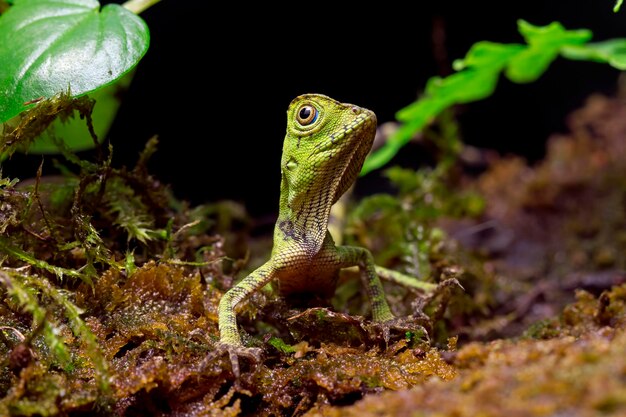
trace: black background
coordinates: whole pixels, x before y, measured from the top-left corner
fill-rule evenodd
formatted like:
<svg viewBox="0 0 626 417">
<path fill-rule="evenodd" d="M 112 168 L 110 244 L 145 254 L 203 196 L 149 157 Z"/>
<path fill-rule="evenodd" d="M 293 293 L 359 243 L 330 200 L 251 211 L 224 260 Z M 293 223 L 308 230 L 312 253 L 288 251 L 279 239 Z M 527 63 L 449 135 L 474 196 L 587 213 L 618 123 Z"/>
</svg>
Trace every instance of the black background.
<svg viewBox="0 0 626 417">
<path fill-rule="evenodd" d="M 151 30 L 151 47 L 139 66 L 109 136 L 115 151 L 114 164 L 133 164 L 148 137 L 159 134 L 160 146 L 149 167 L 163 183 L 170 184 L 176 196 L 198 204 L 228 198 L 243 202 L 254 217 L 273 215 L 277 209 L 280 175 L 279 164 L 286 121 L 286 109 L 293 96 L 314 91 L 375 110 L 380 122 L 392 120 L 395 112 L 415 99 L 430 76 L 449 73 L 452 60 L 463 57 L 471 45 L 477 41 L 522 42 L 515 23 L 520 17 L 538 26 L 557 20 L 570 29 L 588 28 L 594 31 L 594 41 L 626 36 L 626 9 L 614 15 L 612 0 L 510 2 L 457 2 L 415 1 L 408 6 L 390 2 L 356 2 L 340 3 L 300 2 L 285 6 L 270 6 L 269 2 L 253 3 L 164 0 L 142 14 Z M 565 116 L 593 92 L 615 93 L 619 71 L 602 64 L 570 61 L 559 58 L 537 83 L 517 86 L 502 78 L 493 97 L 461 107 L 458 112 L 464 140 L 470 144 L 524 155 L 533 161 L 541 157 L 546 139 L 551 133 L 565 131 Z M 434 57 L 433 27 L 443 29 L 445 56 Z M 12 169 L 8 163 L 4 175 L 11 175 Z M 23 167 L 30 164 L 18 158 Z"/>
</svg>

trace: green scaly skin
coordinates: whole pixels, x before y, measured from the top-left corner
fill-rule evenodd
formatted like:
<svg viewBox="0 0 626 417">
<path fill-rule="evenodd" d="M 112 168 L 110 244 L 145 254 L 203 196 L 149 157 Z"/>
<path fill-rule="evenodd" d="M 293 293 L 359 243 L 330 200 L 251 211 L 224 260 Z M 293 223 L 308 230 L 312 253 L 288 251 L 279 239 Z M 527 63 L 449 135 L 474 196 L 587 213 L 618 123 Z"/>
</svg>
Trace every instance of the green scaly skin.
<svg viewBox="0 0 626 417">
<path fill-rule="evenodd" d="M 274 233 L 274 244 L 270 259 L 225 294 L 219 304 L 220 344 L 228 349 L 235 366 L 236 354 L 252 356 L 250 348 L 244 348 L 238 331 L 234 309 L 238 303 L 273 280 L 277 281 L 282 294 L 303 293 L 330 297 L 334 292 L 339 272 L 343 268 L 358 266 L 372 307 L 373 320 L 390 324 L 394 317 L 385 298 L 379 276 L 427 290 L 433 289 L 435 285 L 426 283 L 416 284 L 415 279 L 375 265 L 371 254 L 367 249 L 350 246 L 336 246 L 328 230 L 328 224 L 331 207 L 354 182 L 372 145 L 376 130 L 376 116 L 372 111 L 349 104 L 342 104 L 324 95 L 306 94 L 293 99 L 287 111 L 288 122 L 281 163 L 282 173 L 279 214 Z"/>
</svg>

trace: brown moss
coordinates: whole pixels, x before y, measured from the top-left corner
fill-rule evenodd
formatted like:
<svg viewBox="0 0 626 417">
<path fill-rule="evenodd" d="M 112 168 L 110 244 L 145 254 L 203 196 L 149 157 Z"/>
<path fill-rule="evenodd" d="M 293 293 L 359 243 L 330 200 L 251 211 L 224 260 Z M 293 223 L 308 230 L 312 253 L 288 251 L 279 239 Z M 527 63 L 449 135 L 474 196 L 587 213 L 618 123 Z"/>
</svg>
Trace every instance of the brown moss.
<svg viewBox="0 0 626 417">
<path fill-rule="evenodd" d="M 546 340 L 500 340 L 487 343 L 473 342 L 460 349 L 454 363 L 458 370 L 457 377 L 451 380 L 431 379 L 409 390 L 385 393 L 367 397 L 353 406 L 342 408 L 319 406 L 309 411 L 305 416 L 396 416 L 400 415 L 447 416 L 530 416 L 573 415 L 577 416 L 622 415 L 626 413 L 626 332 L 623 323 L 626 313 L 623 298 L 626 286 L 619 286 L 608 293 L 609 304 L 607 308 L 618 327 L 610 327 L 594 324 L 599 300 L 586 294 L 578 294 L 578 300 L 566 308 L 567 312 L 553 324 L 560 327 L 560 335 Z"/>
<path fill-rule="evenodd" d="M 558 314 L 562 308 L 573 300 L 574 289 L 580 288 L 597 294 L 625 281 L 626 258 L 619 254 L 626 252 L 626 241 L 623 236 L 626 220 L 624 205 L 626 194 L 623 179 L 626 175 L 626 147 L 623 139 L 626 132 L 626 108 L 622 99 L 592 96 L 582 108 L 568 117 L 569 133 L 554 135 L 548 140 L 545 158 L 532 166 L 519 157 L 495 157 L 489 153 L 489 167 L 476 181 L 468 181 L 470 187 L 477 187 L 487 202 L 484 214 L 478 219 L 446 220 L 441 222 L 442 227 L 458 241 L 457 255 L 460 265 L 473 274 L 459 277 L 466 290 L 465 311 L 459 311 L 454 322 L 449 322 L 464 339 L 488 339 L 518 335 L 533 323 Z M 470 262 L 476 258 L 480 260 L 478 267 Z"/>
<path fill-rule="evenodd" d="M 346 311 L 362 313 L 358 286 L 348 287 L 338 308 L 297 309 L 267 292 L 257 294 L 239 307 L 238 320 L 247 340 L 265 348 L 262 363 L 253 364 L 241 358 L 242 375 L 235 379 L 229 358 L 218 350 L 217 307 L 223 292 L 233 284 L 239 263 L 224 263 L 224 239 L 212 233 L 208 218 L 224 210 L 170 205 L 164 188 L 146 173 L 143 159 L 133 171 L 113 169 L 106 160 L 60 186 L 42 179 L 36 197 L 32 187 L 17 189 L 7 180 L 1 184 L 0 230 L 12 238 L 13 255 L 5 253 L 0 294 L 0 415 L 136 416 L 141 415 L 199 416 L 206 415 L 441 415 L 466 416 L 620 415 L 626 413 L 626 330 L 626 285 L 619 285 L 624 279 L 624 186 L 626 150 L 622 140 L 626 127 L 625 106 L 617 100 L 594 98 L 571 119 L 572 136 L 552 139 L 546 161 L 532 168 L 519 159 L 499 159 L 477 183 L 489 200 L 484 219 L 445 224 L 448 231 L 473 229 L 444 251 L 433 238 L 428 268 L 438 276 L 460 278 L 466 293 L 431 301 L 432 314 L 446 319 L 438 322 L 416 314 L 428 306 L 422 297 L 389 286 L 388 298 L 398 312 L 417 315 L 418 320 L 407 321 L 416 336 L 421 326 L 436 334 L 438 345 L 405 338 L 404 332 L 395 331 L 389 345 L 381 337 L 380 326 Z M 116 223 L 122 211 L 150 221 L 136 224 L 143 241 Z M 52 265 L 91 274 L 93 285 L 70 279 L 59 280 Z M 127 196 L 133 207 L 108 207 L 116 196 Z M 65 364 L 49 341 L 62 344 L 71 360 Z M 227 235 L 234 224 L 230 219 L 215 222 Z M 24 290 L 24 300 L 17 299 L 12 283 Z M 509 334 L 518 338 L 479 341 Z M 98 380 L 108 373 L 108 390 Z M 450 335 L 460 334 L 459 351 Z M 45 330 L 54 331 L 57 338 L 45 339 Z M 263 335 L 273 336 L 275 343 L 261 341 Z M 483 224 L 499 225 L 493 228 L 471 228 Z M 582 198 L 588 211 L 579 210 Z M 96 366 L 102 356 L 107 366 Z M 101 178 L 116 178 L 104 185 Z"/>
</svg>

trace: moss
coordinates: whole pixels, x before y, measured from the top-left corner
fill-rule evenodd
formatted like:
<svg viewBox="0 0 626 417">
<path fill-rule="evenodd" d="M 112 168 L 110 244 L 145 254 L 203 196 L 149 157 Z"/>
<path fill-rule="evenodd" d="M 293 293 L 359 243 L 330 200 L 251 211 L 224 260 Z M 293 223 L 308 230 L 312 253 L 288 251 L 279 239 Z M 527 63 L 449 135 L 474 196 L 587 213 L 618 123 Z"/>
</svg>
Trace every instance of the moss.
<svg viewBox="0 0 626 417">
<path fill-rule="evenodd" d="M 619 135 L 626 126 L 626 109 L 620 101 L 596 97 L 570 119 L 572 135 L 551 139 L 547 159 L 532 168 L 520 159 L 495 158 L 479 180 L 462 179 L 469 186 L 457 195 L 431 182 L 434 176 L 397 170 L 390 173 L 407 194 L 406 201 L 380 196 L 363 203 L 351 225 L 354 240 L 372 246 L 384 260 L 431 274 L 434 281 L 457 278 L 466 290 L 442 292 L 430 298 L 396 286 L 386 286 L 393 311 L 407 320 L 385 342 L 379 325 L 367 319 L 360 287 L 347 274 L 332 309 L 328 304 L 296 306 L 268 291 L 259 292 L 239 306 L 238 321 L 247 342 L 265 348 L 261 363 L 253 364 L 242 357 L 240 378 L 234 377 L 229 357 L 218 350 L 217 304 L 245 263 L 226 258 L 230 254 L 245 255 L 248 220 L 237 205 L 192 207 L 177 200 L 147 172 L 146 161 L 157 145 L 150 141 L 135 168 L 113 168 L 109 152 L 96 162 L 82 161 L 65 151 L 68 176 L 54 179 L 39 175 L 29 183 L 0 178 L 0 223 L 2 260 L 0 278 L 0 415 L 49 416 L 238 415 L 456 415 L 620 415 L 625 413 L 626 286 L 623 281 L 624 178 L 626 156 Z M 427 189 L 410 196 L 416 185 L 428 185 L 438 196 L 424 207 L 419 203 Z M 485 205 L 470 202 L 477 189 L 483 193 Z M 591 211 L 579 211 L 581 198 Z M 440 218 L 443 212 L 463 219 Z M 416 229 L 424 218 L 428 229 Z"/>
<path fill-rule="evenodd" d="M 609 306 L 616 327 L 608 327 L 595 323 L 594 315 L 599 303 L 598 298 L 580 293 L 577 301 L 566 308 L 569 313 L 554 321 L 553 326 L 558 326 L 560 334 L 547 340 L 528 339 L 524 340 L 500 340 L 487 343 L 474 342 L 462 347 L 455 356 L 453 365 L 458 370 L 454 379 L 431 379 L 407 391 L 385 392 L 378 396 L 369 396 L 349 407 L 338 408 L 321 405 L 310 410 L 305 416 L 376 416 L 415 415 L 432 416 L 449 415 L 460 416 L 495 416 L 508 415 L 541 416 L 560 414 L 570 414 L 582 416 L 609 415 L 623 415 L 626 411 L 625 391 L 626 359 L 623 354 L 626 347 L 626 331 L 622 323 L 626 315 L 623 300 L 626 285 L 621 285 L 608 292 Z"/>
<path fill-rule="evenodd" d="M 16 192 L 14 181 L 3 181 L 3 199 L 12 202 L 13 211 L 7 211 L 2 226 L 8 234 L 0 243 L 6 260 L 0 271 L 2 324 L 0 348 L 9 359 L 1 363 L 1 415 L 139 415 L 157 411 L 187 415 L 210 409 L 219 409 L 225 414 L 237 415 L 255 408 L 268 415 L 299 413 L 321 401 L 334 403 L 351 402 L 369 392 L 410 387 L 431 377 L 452 378 L 456 371 L 442 359 L 441 352 L 419 340 L 411 341 L 399 330 L 388 349 L 381 337 L 381 330 L 363 318 L 321 308 L 304 309 L 297 314 L 273 295 L 255 294 L 251 302 L 242 306 L 238 321 L 257 345 L 260 327 L 276 334 L 288 348 L 266 353 L 262 364 L 242 363 L 243 373 L 238 381 L 232 373 L 228 356 L 216 354 L 218 304 L 224 290 L 232 285 L 232 278 L 222 273 L 223 239 L 206 233 L 211 224 L 224 228 L 228 221 L 197 223 L 197 210 L 190 210 L 159 191 L 143 167 L 144 157 L 133 171 L 111 168 L 110 158 L 93 165 L 66 153 L 67 160 L 80 166 L 80 173 L 54 182 L 40 176 Z M 427 324 L 427 317 L 416 321 L 416 325 Z M 149 143 L 146 152 L 150 153 L 154 143 Z"/>
</svg>

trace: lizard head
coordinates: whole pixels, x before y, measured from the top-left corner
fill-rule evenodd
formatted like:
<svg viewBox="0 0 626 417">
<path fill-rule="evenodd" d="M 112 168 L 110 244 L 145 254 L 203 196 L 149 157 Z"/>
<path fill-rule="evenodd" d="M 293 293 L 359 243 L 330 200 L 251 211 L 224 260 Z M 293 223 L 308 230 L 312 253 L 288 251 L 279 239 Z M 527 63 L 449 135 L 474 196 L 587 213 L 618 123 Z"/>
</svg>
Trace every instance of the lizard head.
<svg viewBox="0 0 626 417">
<path fill-rule="evenodd" d="M 351 104 L 341 103 L 324 95 L 308 94 L 294 98 L 287 111 L 288 121 L 281 165 L 283 180 L 281 196 L 287 191 L 290 206 L 302 204 L 312 204 L 318 207 L 320 217 L 355 182 L 373 142 L 376 130 L 376 115 L 371 111 Z"/>
</svg>

